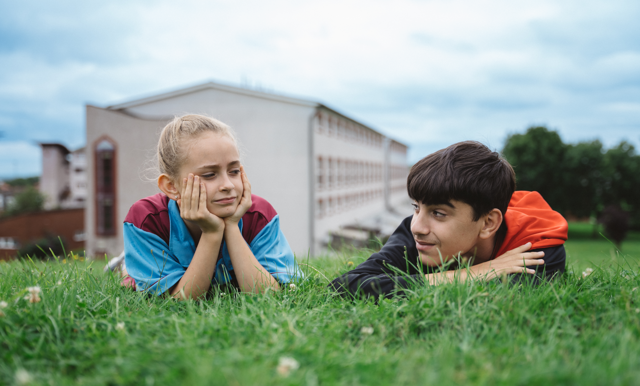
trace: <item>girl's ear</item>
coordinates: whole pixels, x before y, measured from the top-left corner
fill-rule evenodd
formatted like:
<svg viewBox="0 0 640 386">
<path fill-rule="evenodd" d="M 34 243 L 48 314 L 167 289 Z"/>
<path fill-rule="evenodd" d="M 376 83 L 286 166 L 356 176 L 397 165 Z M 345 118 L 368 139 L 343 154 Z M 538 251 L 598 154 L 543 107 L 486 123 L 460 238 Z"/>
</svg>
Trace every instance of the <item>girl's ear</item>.
<svg viewBox="0 0 640 386">
<path fill-rule="evenodd" d="M 498 230 L 503 220 L 503 216 L 500 210 L 496 208 L 494 208 L 487 214 L 480 219 L 483 223 L 479 236 L 482 239 L 487 239 L 493 236 Z"/>
<path fill-rule="evenodd" d="M 180 194 L 179 190 L 179 186 L 175 184 L 172 178 L 165 174 L 161 174 L 158 178 L 157 183 L 160 190 L 171 199 L 176 200 L 179 198 Z"/>
</svg>

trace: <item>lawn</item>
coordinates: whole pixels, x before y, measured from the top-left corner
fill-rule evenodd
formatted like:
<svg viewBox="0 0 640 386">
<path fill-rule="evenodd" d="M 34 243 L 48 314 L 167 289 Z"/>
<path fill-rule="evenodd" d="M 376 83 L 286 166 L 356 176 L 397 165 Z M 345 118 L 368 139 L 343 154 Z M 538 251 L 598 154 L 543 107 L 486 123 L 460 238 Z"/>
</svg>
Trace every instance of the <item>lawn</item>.
<svg viewBox="0 0 640 386">
<path fill-rule="evenodd" d="M 531 384 L 634 385 L 640 378 L 640 275 L 638 255 L 612 262 L 604 241 L 577 238 L 567 244 L 571 273 L 552 285 L 512 287 L 500 281 L 415 288 L 406 298 L 375 302 L 337 298 L 326 289 L 326 277 L 332 278 L 368 257 L 366 250 L 300 262 L 308 278 L 295 288 L 259 295 L 216 293 L 211 300 L 182 302 L 137 294 L 120 287 L 117 278 L 103 274 L 99 262 L 87 263 L 69 258 L 66 262 L 34 263 L 27 261 L 0 264 L 0 301 L 7 302 L 0 317 L 0 384 L 68 385 L 386 385 L 434 384 L 439 385 L 527 385 Z M 38 285 L 40 302 L 30 303 L 27 287 Z M 596 269 L 584 279 L 581 271 L 588 266 Z M 638 246 L 633 239 L 628 245 L 629 251 Z"/>
</svg>

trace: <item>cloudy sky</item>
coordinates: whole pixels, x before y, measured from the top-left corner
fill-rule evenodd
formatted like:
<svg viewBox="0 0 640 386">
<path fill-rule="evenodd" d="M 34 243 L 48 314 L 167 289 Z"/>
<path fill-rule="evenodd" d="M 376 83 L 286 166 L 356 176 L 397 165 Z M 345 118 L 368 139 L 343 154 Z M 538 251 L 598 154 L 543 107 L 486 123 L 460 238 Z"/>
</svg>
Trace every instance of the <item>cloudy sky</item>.
<svg viewBox="0 0 640 386">
<path fill-rule="evenodd" d="M 640 2 L 636 0 L 579 1 L 545 0 L 471 0 L 413 1 L 409 0 L 237 1 L 111 1 L 107 2 L 69 1 L 0 1 L 0 178 L 40 174 L 40 142 L 60 142 L 73 149 L 84 145 L 84 104 L 103 106 L 212 80 L 229 84 L 264 89 L 323 102 L 410 145 L 410 162 L 459 140 L 476 139 L 500 150 L 508 133 L 522 132 L 530 125 L 543 124 L 559 131 L 565 142 L 599 139 L 608 147 L 627 139 L 640 148 Z"/>
</svg>

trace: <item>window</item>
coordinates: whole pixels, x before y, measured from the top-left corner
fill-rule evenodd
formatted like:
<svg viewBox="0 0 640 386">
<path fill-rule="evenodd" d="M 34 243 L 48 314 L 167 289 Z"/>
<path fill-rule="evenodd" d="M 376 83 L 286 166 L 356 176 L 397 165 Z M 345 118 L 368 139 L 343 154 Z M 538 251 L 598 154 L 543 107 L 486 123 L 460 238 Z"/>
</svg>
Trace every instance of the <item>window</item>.
<svg viewBox="0 0 640 386">
<path fill-rule="evenodd" d="M 109 139 L 101 139 L 95 147 L 95 172 L 96 212 L 96 233 L 99 235 L 115 235 L 116 230 L 115 207 L 115 146 Z"/>
<path fill-rule="evenodd" d="M 317 173 L 317 189 L 320 190 L 324 189 L 325 181 L 325 171 L 323 158 L 320 156 L 319 158 L 318 156 Z"/>
</svg>

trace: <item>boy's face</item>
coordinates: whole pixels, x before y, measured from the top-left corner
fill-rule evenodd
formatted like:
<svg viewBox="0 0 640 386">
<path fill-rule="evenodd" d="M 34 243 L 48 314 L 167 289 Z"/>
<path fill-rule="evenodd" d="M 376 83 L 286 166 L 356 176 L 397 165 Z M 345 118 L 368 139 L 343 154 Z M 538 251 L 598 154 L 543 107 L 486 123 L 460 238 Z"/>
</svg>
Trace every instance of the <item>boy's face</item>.
<svg viewBox="0 0 640 386">
<path fill-rule="evenodd" d="M 480 237 L 480 233 L 482 229 L 482 221 L 473 221 L 474 212 L 472 206 L 460 201 L 452 200 L 446 204 L 434 205 L 427 205 L 414 201 L 414 213 L 411 225 L 411 229 L 422 263 L 433 267 L 438 266 L 460 254 L 467 257 L 473 256 Z"/>
</svg>

